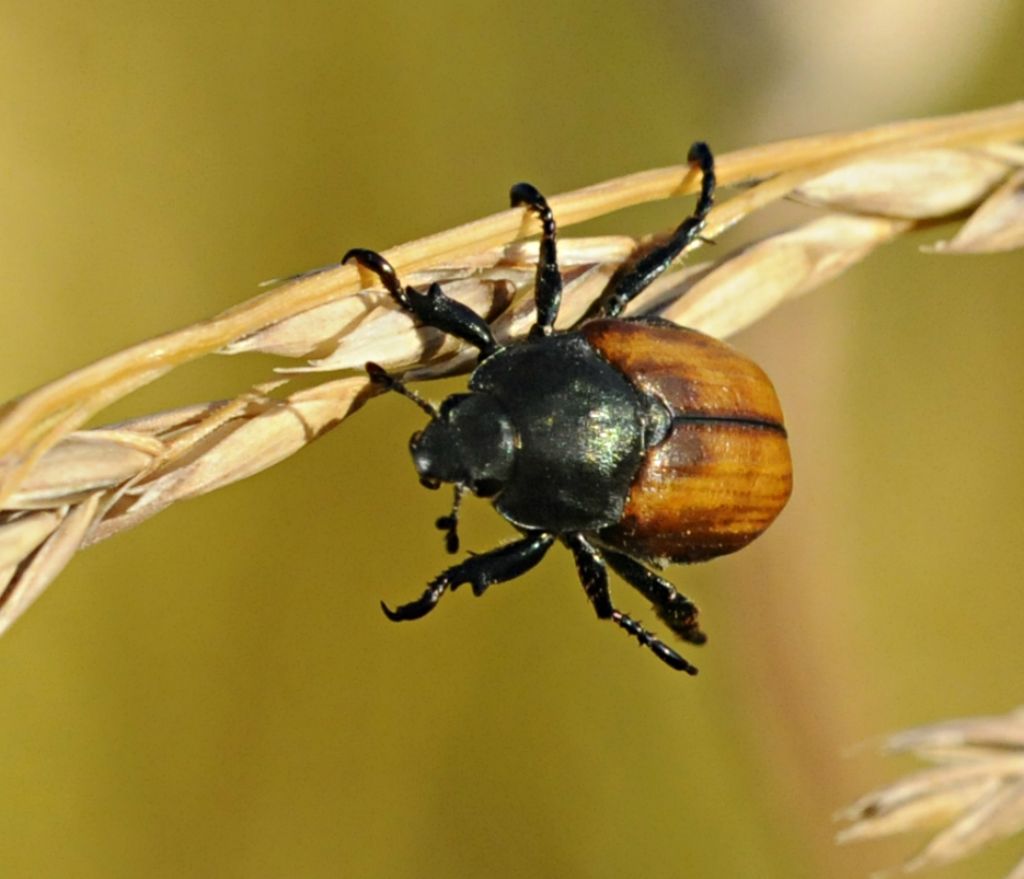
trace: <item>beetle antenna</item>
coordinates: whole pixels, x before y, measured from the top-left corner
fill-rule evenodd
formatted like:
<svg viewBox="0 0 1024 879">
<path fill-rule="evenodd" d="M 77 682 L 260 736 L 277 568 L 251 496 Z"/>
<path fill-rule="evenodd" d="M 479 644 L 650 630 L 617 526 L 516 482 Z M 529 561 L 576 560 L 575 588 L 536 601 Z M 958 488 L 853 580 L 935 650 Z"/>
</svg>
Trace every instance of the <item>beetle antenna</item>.
<svg viewBox="0 0 1024 879">
<path fill-rule="evenodd" d="M 390 375 L 378 364 L 371 362 L 366 362 L 365 368 L 372 382 L 386 390 L 396 392 L 415 403 L 420 409 L 433 419 L 438 418 L 438 412 L 435 406 L 415 392 L 408 388 L 398 379 Z"/>
<path fill-rule="evenodd" d="M 453 504 L 450 514 L 437 519 L 434 526 L 445 532 L 445 544 L 448 554 L 456 554 L 459 548 L 458 525 L 458 518 L 461 501 L 465 490 L 463 485 L 456 483 L 454 487 L 454 497 Z"/>
</svg>

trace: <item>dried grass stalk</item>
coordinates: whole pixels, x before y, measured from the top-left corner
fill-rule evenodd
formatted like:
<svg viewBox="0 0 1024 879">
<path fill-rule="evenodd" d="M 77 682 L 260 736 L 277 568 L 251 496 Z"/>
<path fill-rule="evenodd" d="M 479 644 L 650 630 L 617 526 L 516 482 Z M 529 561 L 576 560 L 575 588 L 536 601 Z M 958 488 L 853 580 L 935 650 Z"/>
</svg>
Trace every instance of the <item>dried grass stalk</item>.
<svg viewBox="0 0 1024 879">
<path fill-rule="evenodd" d="M 893 753 L 910 752 L 934 766 L 865 796 L 841 813 L 839 819 L 851 822 L 837 837 L 844 842 L 944 826 L 918 854 L 903 864 L 904 873 L 965 858 L 991 842 L 1024 831 L 1024 707 L 1007 715 L 950 721 L 897 734 L 885 740 L 884 749 Z M 1024 859 L 1014 869 L 1007 879 L 1020 879 L 1024 874 Z"/>
<path fill-rule="evenodd" d="M 176 501 L 202 494 L 262 470 L 298 450 L 354 411 L 374 393 L 360 369 L 368 359 L 416 379 L 466 371 L 472 360 L 450 337 L 417 326 L 353 266 L 330 266 L 290 279 L 221 315 L 114 354 L 6 404 L 0 414 L 0 569 L 7 583 L 0 597 L 0 632 L 10 625 L 77 549 L 132 526 Z M 815 288 L 893 238 L 921 227 L 967 218 L 959 234 L 942 248 L 952 252 L 982 252 L 1020 246 L 1024 233 L 1021 181 L 1024 102 L 967 114 L 899 123 L 853 133 L 799 139 L 722 155 L 717 160 L 719 184 L 744 186 L 712 211 L 705 234 L 712 238 L 754 212 L 789 197 L 817 206 L 822 216 L 743 248 L 663 276 L 631 305 L 630 313 L 655 314 L 724 338 L 784 302 Z M 537 244 L 518 240 L 538 231 L 524 209 L 514 209 L 392 249 L 384 254 L 411 284 L 443 283 L 447 292 L 487 316 L 501 342 L 519 339 L 533 320 L 532 273 Z M 288 392 L 287 378 L 245 390 L 234 400 L 206 403 L 98 430 L 74 432 L 103 407 L 188 360 L 209 354 L 275 354 L 302 361 L 280 373 L 361 371 L 305 390 Z M 694 192 L 698 182 L 693 168 L 681 165 L 623 177 L 550 199 L 561 228 L 635 204 Z M 580 316 L 618 266 L 651 241 L 620 237 L 560 240 L 560 257 L 567 279 L 559 326 L 567 326 Z"/>
</svg>

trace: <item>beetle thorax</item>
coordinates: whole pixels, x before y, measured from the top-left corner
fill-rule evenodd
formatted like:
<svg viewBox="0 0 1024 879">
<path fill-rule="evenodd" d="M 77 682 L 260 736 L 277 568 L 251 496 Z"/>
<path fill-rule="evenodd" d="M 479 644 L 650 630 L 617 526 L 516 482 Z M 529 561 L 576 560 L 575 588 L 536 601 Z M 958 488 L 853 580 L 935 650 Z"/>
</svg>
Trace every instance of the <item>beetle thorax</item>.
<svg viewBox="0 0 1024 879">
<path fill-rule="evenodd" d="M 484 360 L 471 377 L 470 390 L 496 401 L 514 432 L 514 465 L 494 503 L 499 513 L 520 528 L 557 533 L 594 530 L 619 519 L 630 484 L 644 455 L 644 422 L 640 395 L 623 374 L 602 359 L 577 332 L 569 332 L 533 339 L 501 350 Z"/>
</svg>

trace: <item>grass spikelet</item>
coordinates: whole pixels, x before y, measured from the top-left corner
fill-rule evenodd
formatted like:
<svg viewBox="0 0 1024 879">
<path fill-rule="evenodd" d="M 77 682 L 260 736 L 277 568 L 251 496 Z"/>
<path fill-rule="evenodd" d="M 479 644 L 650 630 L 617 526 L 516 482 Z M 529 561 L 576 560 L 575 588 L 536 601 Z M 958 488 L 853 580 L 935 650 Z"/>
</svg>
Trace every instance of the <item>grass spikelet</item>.
<svg viewBox="0 0 1024 879">
<path fill-rule="evenodd" d="M 906 873 L 963 859 L 996 840 L 1024 831 L 1024 707 L 1004 716 L 955 720 L 907 731 L 888 738 L 883 746 L 890 753 L 911 753 L 933 766 L 861 798 L 838 816 L 850 824 L 837 835 L 840 843 L 913 831 L 940 829 L 920 852 L 902 865 Z M 1023 858 L 1006 879 L 1020 879 L 1024 874 Z"/>
</svg>

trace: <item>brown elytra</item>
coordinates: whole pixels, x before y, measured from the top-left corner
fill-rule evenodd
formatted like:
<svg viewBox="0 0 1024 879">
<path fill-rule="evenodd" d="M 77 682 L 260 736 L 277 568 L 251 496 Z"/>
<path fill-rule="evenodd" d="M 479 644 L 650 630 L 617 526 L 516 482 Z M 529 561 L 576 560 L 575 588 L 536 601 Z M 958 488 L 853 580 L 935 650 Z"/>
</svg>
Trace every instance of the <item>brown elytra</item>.
<svg viewBox="0 0 1024 879">
<path fill-rule="evenodd" d="M 638 557 L 675 562 L 697 562 L 740 549 L 765 530 L 785 506 L 792 489 L 792 468 L 781 407 L 769 378 L 757 365 L 724 343 L 695 331 L 659 323 L 596 319 L 578 328 L 590 344 L 645 392 L 664 400 L 673 412 L 673 426 L 668 436 L 650 450 L 633 483 L 621 522 L 602 531 L 601 539 Z"/>
</svg>

